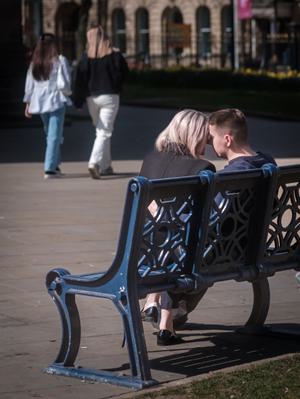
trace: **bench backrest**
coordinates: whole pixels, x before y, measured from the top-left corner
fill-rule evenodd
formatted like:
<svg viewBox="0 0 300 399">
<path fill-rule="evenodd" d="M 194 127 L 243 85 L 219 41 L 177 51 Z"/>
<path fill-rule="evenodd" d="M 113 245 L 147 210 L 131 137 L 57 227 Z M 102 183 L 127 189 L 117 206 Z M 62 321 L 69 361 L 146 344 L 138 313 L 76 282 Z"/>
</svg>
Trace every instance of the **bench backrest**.
<svg viewBox="0 0 300 399">
<path fill-rule="evenodd" d="M 250 268 L 257 264 L 262 250 L 268 221 L 267 210 L 272 198 L 273 175 L 272 167 L 240 172 L 215 174 L 215 186 L 213 192 L 213 199 L 208 223 L 207 236 L 204 246 L 204 250 L 200 251 L 196 263 L 199 267 L 199 272 L 204 275 L 210 275 L 213 280 L 234 278 L 246 279 L 246 275 L 250 276 L 256 271 Z"/>
<path fill-rule="evenodd" d="M 261 169 L 239 172 L 216 174 L 206 171 L 201 172 L 199 176 L 152 180 L 139 177 L 132 180 L 129 185 L 118 251 L 113 267 L 122 264 L 123 272 L 133 281 L 137 280 L 139 286 L 164 286 L 181 275 L 199 276 L 208 285 L 220 280 L 232 279 L 251 280 L 257 276 L 259 266 L 264 263 L 282 260 L 289 263 L 299 253 L 299 194 L 300 166 L 281 169 L 271 165 Z M 283 213 L 289 213 L 294 233 L 288 233 L 290 224 L 282 226 L 282 217 Z"/>
<path fill-rule="evenodd" d="M 164 283 L 179 275 L 188 275 L 192 273 L 199 235 L 202 220 L 207 212 L 207 199 L 212 181 L 213 175 L 209 173 L 204 173 L 197 177 L 188 178 L 152 180 L 149 185 L 141 240 L 137 268 L 139 282 L 143 284 Z"/>
<path fill-rule="evenodd" d="M 287 166 L 278 168 L 278 175 L 276 181 L 276 186 L 274 200 L 272 204 L 271 218 L 268 228 L 268 233 L 263 256 L 262 263 L 271 263 L 273 264 L 287 262 L 299 262 L 300 252 L 300 166 Z"/>
</svg>

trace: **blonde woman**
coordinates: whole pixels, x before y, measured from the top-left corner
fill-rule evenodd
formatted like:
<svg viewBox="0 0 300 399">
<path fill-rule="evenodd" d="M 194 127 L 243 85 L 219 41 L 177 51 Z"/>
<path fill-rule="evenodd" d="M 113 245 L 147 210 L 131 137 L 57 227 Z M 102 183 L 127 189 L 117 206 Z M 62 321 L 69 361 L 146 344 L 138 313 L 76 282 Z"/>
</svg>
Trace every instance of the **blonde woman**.
<svg viewBox="0 0 300 399">
<path fill-rule="evenodd" d="M 110 142 L 116 117 L 119 109 L 119 98 L 122 85 L 125 76 L 128 70 L 127 64 L 120 51 L 112 47 L 108 37 L 101 26 L 93 24 L 87 32 L 87 50 L 80 60 L 75 73 L 73 92 L 73 100 L 74 104 L 77 108 L 81 108 L 85 100 L 94 125 L 96 129 L 96 136 L 88 165 L 88 169 L 90 174 L 93 179 L 100 179 L 101 175 L 113 174 L 113 170 L 111 164 L 111 157 Z"/>
<path fill-rule="evenodd" d="M 197 175 L 201 170 L 208 169 L 215 172 L 215 166 L 203 158 L 205 151 L 205 147 L 209 139 L 209 131 L 207 117 L 202 113 L 198 111 L 189 109 L 185 109 L 177 113 L 163 132 L 158 137 L 155 144 L 155 150 L 146 156 L 139 174 L 151 179 L 195 175 Z M 158 322 L 159 306 L 161 309 L 161 318 L 159 324 L 159 332 L 157 336 L 157 345 L 171 345 L 180 343 L 181 339 L 175 333 L 173 323 L 173 313 L 178 312 L 179 302 L 184 305 L 184 295 L 171 297 L 165 292 L 161 294 L 155 293 L 148 295 L 146 302 L 142 311 L 142 317 L 144 321 Z M 150 212 L 154 214 L 156 210 L 155 204 L 151 203 L 149 208 Z"/>
</svg>

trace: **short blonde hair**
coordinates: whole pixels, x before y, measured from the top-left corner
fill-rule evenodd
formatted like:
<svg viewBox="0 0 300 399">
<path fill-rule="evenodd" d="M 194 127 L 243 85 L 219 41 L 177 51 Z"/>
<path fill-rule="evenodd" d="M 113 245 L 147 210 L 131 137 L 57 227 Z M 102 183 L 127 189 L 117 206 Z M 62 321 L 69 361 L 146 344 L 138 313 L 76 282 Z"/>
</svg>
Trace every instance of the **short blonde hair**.
<svg viewBox="0 0 300 399">
<path fill-rule="evenodd" d="M 113 51 L 111 44 L 108 37 L 103 28 L 99 25 L 92 24 L 90 28 L 87 32 L 87 53 L 89 58 L 101 58 L 107 55 L 112 53 Z"/>
<path fill-rule="evenodd" d="M 171 150 L 183 154 L 187 153 L 197 159 L 203 153 L 209 137 L 209 131 L 207 117 L 202 112 L 190 109 L 186 109 L 177 113 L 166 128 L 161 132 L 156 141 L 155 144 L 156 149 L 160 152 L 164 151 L 166 152 Z"/>
</svg>

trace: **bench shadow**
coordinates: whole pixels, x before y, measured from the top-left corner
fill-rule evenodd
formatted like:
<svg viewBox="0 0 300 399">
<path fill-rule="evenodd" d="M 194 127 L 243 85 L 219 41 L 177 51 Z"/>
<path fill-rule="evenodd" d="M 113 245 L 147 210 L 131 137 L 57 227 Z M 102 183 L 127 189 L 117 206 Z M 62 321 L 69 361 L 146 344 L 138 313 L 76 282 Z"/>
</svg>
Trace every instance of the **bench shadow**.
<svg viewBox="0 0 300 399">
<path fill-rule="evenodd" d="M 294 338 L 286 335 L 278 336 L 270 334 L 262 335 L 244 335 L 235 331 L 242 326 L 207 325 L 188 323 L 184 331 L 180 331 L 179 335 L 183 338 L 184 342 L 178 345 L 170 347 L 157 347 L 157 349 L 149 350 L 150 366 L 151 370 L 177 374 L 176 379 L 195 376 L 214 371 L 220 371 L 229 367 L 246 364 L 256 361 L 265 359 L 269 359 L 283 355 L 294 353 L 300 353 L 300 343 L 299 336 Z M 105 369 L 108 371 L 113 371 L 117 372 L 126 371 L 126 375 L 129 370 L 129 364 L 125 363 L 117 368 Z M 300 324 L 284 324 L 285 329 L 300 331 Z M 192 342 L 194 348 L 189 348 Z M 277 327 L 273 323 L 271 327 Z"/>
<path fill-rule="evenodd" d="M 185 377 L 199 375 L 213 371 L 221 370 L 233 366 L 245 364 L 264 359 L 270 359 L 282 355 L 300 352 L 300 342 L 299 337 L 294 336 L 270 334 L 262 335 L 252 335 L 240 334 L 235 331 L 238 326 L 233 327 L 231 331 L 227 326 L 201 326 L 201 331 L 197 330 L 195 325 L 192 325 L 191 332 L 187 331 L 180 333 L 185 343 L 177 346 L 176 349 L 192 343 L 194 344 L 199 343 L 198 347 L 190 348 L 173 354 L 152 359 L 150 363 L 152 369 L 179 374 Z M 289 324 L 284 327 L 292 332 L 297 328 L 299 332 L 299 325 Z"/>
</svg>

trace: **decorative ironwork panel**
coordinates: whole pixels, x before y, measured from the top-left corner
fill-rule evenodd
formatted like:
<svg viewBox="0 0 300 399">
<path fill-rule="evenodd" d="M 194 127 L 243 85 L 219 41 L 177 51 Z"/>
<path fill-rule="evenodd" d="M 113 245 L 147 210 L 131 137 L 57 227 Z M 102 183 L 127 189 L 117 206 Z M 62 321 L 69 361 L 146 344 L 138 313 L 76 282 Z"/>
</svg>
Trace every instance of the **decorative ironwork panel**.
<svg viewBox="0 0 300 399">
<path fill-rule="evenodd" d="M 208 235 L 207 241 L 205 247 L 203 262 L 201 267 L 208 267 L 211 265 L 230 265 L 234 266 L 245 262 L 246 256 L 246 251 L 248 243 L 249 227 L 251 215 L 254 205 L 254 197 L 255 191 L 252 187 L 243 190 L 227 191 L 221 192 L 216 195 L 213 208 L 211 212 Z"/>
<path fill-rule="evenodd" d="M 177 196 L 166 198 L 161 198 L 153 200 L 149 206 L 143 232 L 142 243 L 138 265 L 138 272 L 141 278 L 151 275 L 162 274 L 166 275 L 183 273 L 187 263 L 188 253 L 188 248 L 193 228 L 193 214 L 196 208 L 195 201 L 192 195 Z"/>
<path fill-rule="evenodd" d="M 274 203 L 271 220 L 269 225 L 265 257 L 277 257 L 280 255 L 289 255 L 296 251 L 295 250 L 300 248 L 300 185 L 299 181 L 294 183 L 286 183 L 279 186 Z"/>
</svg>

